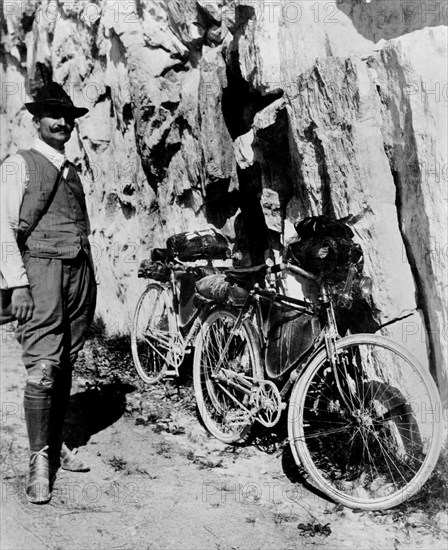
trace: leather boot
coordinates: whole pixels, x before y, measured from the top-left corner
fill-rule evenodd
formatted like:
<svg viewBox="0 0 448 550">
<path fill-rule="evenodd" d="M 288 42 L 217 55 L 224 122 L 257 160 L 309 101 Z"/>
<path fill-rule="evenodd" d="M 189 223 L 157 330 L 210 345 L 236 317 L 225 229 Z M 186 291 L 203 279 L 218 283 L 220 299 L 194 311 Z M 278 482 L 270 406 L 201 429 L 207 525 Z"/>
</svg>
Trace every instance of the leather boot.
<svg viewBox="0 0 448 550">
<path fill-rule="evenodd" d="M 29 501 L 38 504 L 44 503 L 49 501 L 51 497 L 49 462 L 48 449 L 49 451 L 49 440 L 51 401 L 51 389 L 39 385 L 34 383 L 27 382 L 25 389 L 24 404 L 24 410 L 30 449 L 30 457 L 29 472 L 26 489 L 26 494 Z"/>
<path fill-rule="evenodd" d="M 51 406 L 50 429 L 50 467 L 55 473 L 61 465 L 62 456 L 63 434 L 63 427 L 70 396 L 71 380 L 71 376 L 68 377 L 61 374 L 56 378 L 54 391 Z"/>
<path fill-rule="evenodd" d="M 76 456 L 76 452 L 72 451 L 67 447 L 65 443 L 62 443 L 61 452 L 60 456 L 61 462 L 60 464 L 62 469 L 75 472 L 86 472 L 90 470 L 90 467 L 81 459 Z"/>
<path fill-rule="evenodd" d="M 50 470 L 56 472 L 59 467 L 65 470 L 76 472 L 86 472 L 90 470 L 89 466 L 81 459 L 76 456 L 76 452 L 70 450 L 63 441 L 63 429 L 64 421 L 70 398 L 71 382 L 71 370 L 60 374 L 56 379 L 54 395 L 52 399 L 50 433 L 51 431 L 50 448 Z"/>
<path fill-rule="evenodd" d="M 49 469 L 48 446 L 45 446 L 39 451 L 31 453 L 29 468 L 29 472 L 26 489 L 26 495 L 29 502 L 36 504 L 43 504 L 49 502 L 51 498 L 51 494 L 49 474 Z"/>
</svg>

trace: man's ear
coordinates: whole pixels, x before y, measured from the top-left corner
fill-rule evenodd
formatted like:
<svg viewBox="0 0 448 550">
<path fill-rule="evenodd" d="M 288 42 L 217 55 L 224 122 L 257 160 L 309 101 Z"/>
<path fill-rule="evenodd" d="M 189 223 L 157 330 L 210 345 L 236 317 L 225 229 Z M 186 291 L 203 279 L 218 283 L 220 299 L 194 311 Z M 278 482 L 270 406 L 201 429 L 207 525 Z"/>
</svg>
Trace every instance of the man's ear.
<svg viewBox="0 0 448 550">
<path fill-rule="evenodd" d="M 34 115 L 32 119 L 34 124 L 38 127 L 40 122 L 40 117 L 38 115 Z"/>
</svg>

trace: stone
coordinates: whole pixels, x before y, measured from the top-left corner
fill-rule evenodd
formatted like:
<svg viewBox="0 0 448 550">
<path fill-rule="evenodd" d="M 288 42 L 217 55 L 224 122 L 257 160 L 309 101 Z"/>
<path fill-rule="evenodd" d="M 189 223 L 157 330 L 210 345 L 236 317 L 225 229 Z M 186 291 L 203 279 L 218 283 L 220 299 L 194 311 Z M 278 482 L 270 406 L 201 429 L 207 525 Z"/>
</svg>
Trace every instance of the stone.
<svg viewBox="0 0 448 550">
<path fill-rule="evenodd" d="M 79 120 L 66 152 L 80 168 L 86 191 L 100 288 L 97 312 L 112 332 L 128 332 L 135 304 L 145 284 L 136 277 L 139 261 L 147 257 L 154 246 L 162 246 L 171 234 L 213 225 L 235 239 L 235 223 L 250 228 L 258 250 L 268 246 L 278 262 L 287 244 L 295 235 L 294 222 L 308 215 L 355 216 L 354 235 L 364 250 L 366 274 L 373 278 L 373 302 L 379 323 L 388 323 L 384 332 L 410 349 L 437 376 L 443 403 L 448 403 L 447 294 L 447 89 L 447 32 L 443 9 L 419 18 L 425 2 L 334 0 L 327 2 L 276 2 L 245 0 L 142 0 L 138 3 L 76 3 L 64 1 L 47 3 L 23 2 L 4 12 L 2 43 L 5 62 L 0 66 L 2 85 L 0 160 L 31 143 L 36 134 L 31 118 L 22 106 L 38 85 L 51 76 L 66 87 L 76 104 L 89 108 L 89 114 Z M 311 291 L 295 278 L 284 278 L 284 287 L 297 296 L 306 296 Z"/>
<path fill-rule="evenodd" d="M 233 144 L 235 159 L 239 167 L 243 169 L 247 168 L 253 164 L 255 159 L 254 151 L 252 146 L 254 139 L 254 132 L 251 128 L 247 133 L 237 137 Z"/>
<path fill-rule="evenodd" d="M 426 525 L 428 521 L 428 519 L 425 513 L 423 512 L 412 512 L 406 519 L 406 523 L 409 525 L 413 527 L 418 527 Z"/>
<path fill-rule="evenodd" d="M 448 532 L 448 512 L 446 511 L 441 511 L 436 514 L 434 521 L 435 523 L 438 528 L 446 533 Z"/>
</svg>

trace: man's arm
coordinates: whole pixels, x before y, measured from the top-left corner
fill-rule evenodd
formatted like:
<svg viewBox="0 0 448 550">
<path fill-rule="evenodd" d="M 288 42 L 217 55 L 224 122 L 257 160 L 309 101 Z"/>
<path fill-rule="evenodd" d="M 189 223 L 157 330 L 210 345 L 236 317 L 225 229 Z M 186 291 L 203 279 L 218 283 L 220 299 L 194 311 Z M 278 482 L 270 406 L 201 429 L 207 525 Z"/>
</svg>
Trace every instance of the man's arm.
<svg viewBox="0 0 448 550">
<path fill-rule="evenodd" d="M 20 210 L 27 182 L 26 169 L 26 164 L 22 156 L 14 155 L 4 161 L 0 168 L 0 241 L 1 259 L 0 263 L 1 287 L 12 289 L 12 312 L 19 321 L 23 322 L 31 318 L 33 309 L 33 302 L 29 287 L 29 282 L 17 242 L 17 231 L 19 222 Z"/>
</svg>

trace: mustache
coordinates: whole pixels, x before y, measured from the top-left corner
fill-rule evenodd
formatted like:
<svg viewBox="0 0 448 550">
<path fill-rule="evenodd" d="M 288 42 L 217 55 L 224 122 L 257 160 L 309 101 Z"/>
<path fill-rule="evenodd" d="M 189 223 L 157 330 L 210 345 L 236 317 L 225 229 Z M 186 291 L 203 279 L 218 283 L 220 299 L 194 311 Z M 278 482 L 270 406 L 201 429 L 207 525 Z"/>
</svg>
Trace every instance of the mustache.
<svg viewBox="0 0 448 550">
<path fill-rule="evenodd" d="M 72 130 L 71 126 L 67 125 L 56 125 L 58 126 L 53 126 L 49 129 L 54 133 L 62 131 L 69 132 Z"/>
</svg>

